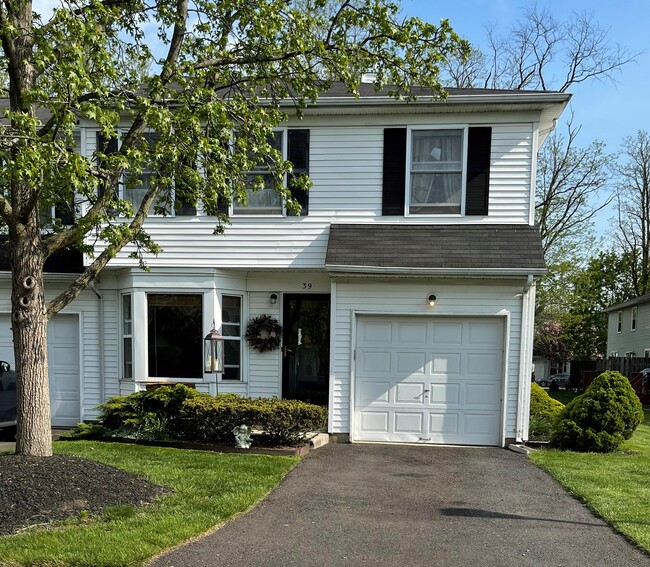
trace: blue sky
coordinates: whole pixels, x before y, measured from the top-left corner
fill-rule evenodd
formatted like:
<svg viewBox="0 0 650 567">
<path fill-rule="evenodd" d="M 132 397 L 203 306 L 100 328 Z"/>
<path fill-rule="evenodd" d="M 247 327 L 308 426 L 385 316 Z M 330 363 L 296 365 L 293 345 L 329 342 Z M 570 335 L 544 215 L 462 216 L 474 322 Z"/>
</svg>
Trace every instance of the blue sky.
<svg viewBox="0 0 650 567">
<path fill-rule="evenodd" d="M 504 33 L 522 16 L 525 9 L 534 7 L 547 8 L 559 20 L 568 20 L 574 12 L 591 14 L 600 25 L 609 30 L 608 36 L 610 44 L 619 44 L 634 52 L 646 52 L 616 75 L 617 84 L 594 82 L 573 86 L 568 90 L 573 94 L 572 105 L 575 115 L 575 123 L 582 125 L 580 143 L 586 145 L 595 139 L 604 140 L 609 152 L 618 151 L 622 138 L 633 135 L 638 129 L 649 130 L 650 126 L 648 107 L 650 88 L 650 0 L 624 0 L 620 2 L 613 0 L 545 0 L 458 0 L 454 2 L 442 2 L 434 0 L 402 0 L 403 12 L 435 23 L 444 18 L 449 19 L 456 32 L 480 48 L 486 37 L 485 28 L 486 24 L 496 24 L 498 30 Z"/>
</svg>

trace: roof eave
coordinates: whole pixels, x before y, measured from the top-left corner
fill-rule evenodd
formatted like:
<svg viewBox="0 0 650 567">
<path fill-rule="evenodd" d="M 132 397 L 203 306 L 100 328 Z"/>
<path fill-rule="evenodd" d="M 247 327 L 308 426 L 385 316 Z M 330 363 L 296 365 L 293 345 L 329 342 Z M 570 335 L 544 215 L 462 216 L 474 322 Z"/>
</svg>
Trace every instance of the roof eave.
<svg viewBox="0 0 650 567">
<path fill-rule="evenodd" d="M 366 266 L 361 266 L 326 264 L 326 270 L 331 273 L 368 274 L 397 274 L 431 276 L 480 277 L 519 278 L 531 275 L 532 276 L 538 278 L 546 274 L 547 268 L 438 268 L 404 267 Z"/>
</svg>

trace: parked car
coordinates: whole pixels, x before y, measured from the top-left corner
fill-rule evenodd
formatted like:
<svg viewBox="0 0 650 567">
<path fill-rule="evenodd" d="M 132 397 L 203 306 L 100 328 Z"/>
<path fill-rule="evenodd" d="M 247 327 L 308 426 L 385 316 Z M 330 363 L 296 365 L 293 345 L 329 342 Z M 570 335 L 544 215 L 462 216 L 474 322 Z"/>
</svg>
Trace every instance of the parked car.
<svg viewBox="0 0 650 567">
<path fill-rule="evenodd" d="M 570 377 L 570 373 L 558 373 L 545 378 L 536 379 L 536 381 L 540 386 L 545 387 L 550 386 L 554 380 L 558 386 L 565 388 L 569 386 Z"/>
<path fill-rule="evenodd" d="M 4 361 L 0 361 L 0 431 L 10 435 L 15 431 L 16 421 L 16 374 L 12 371 L 9 363 Z"/>
</svg>

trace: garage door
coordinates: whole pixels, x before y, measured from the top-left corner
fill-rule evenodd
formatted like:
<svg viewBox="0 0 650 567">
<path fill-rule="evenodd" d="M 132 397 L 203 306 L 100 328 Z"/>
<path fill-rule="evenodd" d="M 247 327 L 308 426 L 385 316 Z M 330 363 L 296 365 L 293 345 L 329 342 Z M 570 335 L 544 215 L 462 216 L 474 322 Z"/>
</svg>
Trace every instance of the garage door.
<svg viewBox="0 0 650 567">
<path fill-rule="evenodd" d="M 52 424 L 56 426 L 69 426 L 74 425 L 80 421 L 80 378 L 79 355 L 79 330 L 78 317 L 73 315 L 58 314 L 48 324 L 48 355 Z M 11 330 L 10 316 L 4 313 L 0 318 L 0 360 L 5 360 L 15 367 Z"/>
<path fill-rule="evenodd" d="M 366 316 L 358 318 L 355 372 L 353 438 L 357 441 L 374 441 L 445 444 L 497 445 L 501 444 L 501 403 L 503 376 L 503 321 L 495 318 L 447 318 L 377 317 Z"/>
</svg>

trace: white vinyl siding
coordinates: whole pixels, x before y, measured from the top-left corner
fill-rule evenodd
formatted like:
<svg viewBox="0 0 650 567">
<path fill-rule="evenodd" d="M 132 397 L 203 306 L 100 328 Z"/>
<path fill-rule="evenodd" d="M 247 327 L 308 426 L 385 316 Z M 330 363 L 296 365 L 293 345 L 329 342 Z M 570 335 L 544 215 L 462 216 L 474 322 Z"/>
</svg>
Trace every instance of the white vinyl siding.
<svg viewBox="0 0 650 567">
<path fill-rule="evenodd" d="M 620 357 L 629 352 L 633 352 L 640 357 L 650 345 L 650 303 L 644 303 L 635 306 L 637 310 L 635 330 L 632 330 L 632 322 L 633 316 L 632 311 L 634 307 L 627 307 L 620 310 L 610 311 L 608 314 L 608 328 L 607 353 L 618 352 Z M 620 314 L 620 332 L 619 329 L 619 312 Z"/>
<path fill-rule="evenodd" d="M 118 357 L 119 343 L 118 296 L 111 287 L 111 276 L 107 273 L 102 277 L 106 289 L 99 288 L 103 305 L 103 323 L 104 331 L 100 340 L 99 324 L 100 318 L 100 300 L 89 290 L 85 290 L 69 305 L 60 312 L 64 314 L 75 314 L 79 317 L 80 379 L 80 420 L 96 419 L 98 415 L 96 406 L 109 397 L 119 395 L 118 375 L 119 363 Z M 0 280 L 0 313 L 9 314 L 11 310 L 9 272 Z M 71 280 L 49 281 L 46 275 L 46 301 L 50 300 L 63 291 Z"/>
<path fill-rule="evenodd" d="M 510 336 L 505 339 L 507 347 L 504 357 L 507 386 L 506 396 L 505 437 L 514 438 L 518 436 L 517 408 L 520 374 L 519 370 L 520 352 L 522 301 L 517 295 L 521 293 L 521 285 L 495 282 L 463 283 L 433 280 L 425 283 L 412 283 L 405 280 L 397 280 L 393 282 L 373 282 L 361 277 L 357 282 L 339 282 L 336 286 L 336 330 L 333 366 L 334 370 L 333 389 L 332 432 L 348 433 L 350 425 L 350 383 L 352 354 L 350 350 L 352 344 L 353 312 L 362 313 L 432 316 L 476 316 L 509 317 Z M 433 291 L 439 297 L 435 308 L 427 307 L 426 296 Z"/>
<path fill-rule="evenodd" d="M 492 128 L 492 143 L 488 216 L 437 215 L 433 217 L 382 217 L 383 124 L 337 126 L 311 125 L 305 118 L 299 127 L 310 129 L 310 177 L 314 185 L 309 191 L 309 215 L 305 217 L 289 217 L 262 218 L 233 216 L 222 237 L 214 235 L 215 219 L 207 216 L 158 218 L 150 217 L 146 222 L 146 230 L 165 251 L 157 256 L 146 256 L 149 266 L 248 268 L 287 268 L 308 269 L 323 268 L 330 224 L 334 222 L 413 223 L 529 223 L 533 153 L 533 122 L 514 124 L 488 123 Z M 128 256 L 135 248 L 128 245 L 110 264 L 115 267 L 136 265 Z M 416 117 L 423 124 L 431 124 L 432 116 Z M 94 143 L 95 135 L 86 136 L 88 150 Z M 472 115 L 464 115 L 470 125 Z"/>
</svg>

